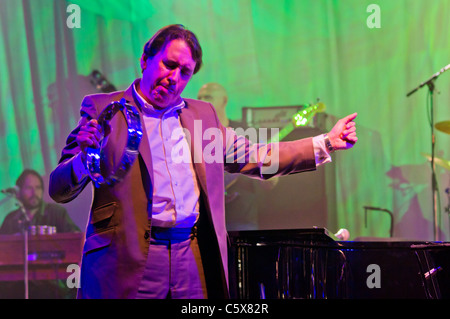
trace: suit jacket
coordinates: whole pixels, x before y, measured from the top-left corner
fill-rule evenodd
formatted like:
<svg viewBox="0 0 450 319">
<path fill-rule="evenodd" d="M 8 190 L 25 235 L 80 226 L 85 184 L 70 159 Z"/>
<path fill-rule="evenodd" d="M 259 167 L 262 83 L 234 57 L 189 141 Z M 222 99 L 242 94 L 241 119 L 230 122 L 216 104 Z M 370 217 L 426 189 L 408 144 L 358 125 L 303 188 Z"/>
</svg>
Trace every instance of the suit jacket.
<svg viewBox="0 0 450 319">
<path fill-rule="evenodd" d="M 254 156 L 256 147 L 243 138 L 239 138 L 227 131 L 221 124 L 212 105 L 205 102 L 184 98 L 186 105 L 180 112 L 181 125 L 190 132 L 191 138 L 189 143 L 201 194 L 200 212 L 198 224 L 198 241 L 202 258 L 209 298 L 228 298 L 227 239 L 227 233 L 225 225 L 224 190 L 224 170 L 234 173 L 241 173 L 261 178 L 316 169 L 311 138 L 288 142 L 279 143 L 279 158 L 275 159 L 278 169 L 275 173 L 261 175 L 260 167 L 264 166 L 261 162 L 253 163 L 248 160 L 249 154 Z M 146 131 L 143 135 L 139 148 L 139 155 L 123 180 L 114 186 L 102 185 L 94 190 L 93 199 L 87 228 L 82 261 L 79 298 L 135 298 L 148 255 L 152 205 L 153 183 L 151 152 Z M 75 198 L 91 180 L 89 179 L 77 180 L 73 172 L 73 162 L 80 149 L 75 139 L 81 126 L 93 118 L 97 118 L 105 106 L 114 101 L 124 98 L 141 112 L 141 108 L 133 94 L 133 88 L 131 85 L 127 90 L 104 94 L 89 95 L 84 98 L 81 108 L 81 118 L 77 126 L 70 134 L 58 165 L 50 175 L 49 194 L 56 202 L 68 202 Z M 120 111 L 110 122 L 112 130 L 107 143 L 103 146 L 104 158 L 101 163 L 102 174 L 107 174 L 118 166 L 127 140 L 127 124 L 124 116 Z M 220 129 L 221 134 L 222 148 L 211 149 L 211 141 L 203 135 L 208 128 Z M 227 160 L 213 162 L 205 161 L 202 155 L 206 147 L 209 153 L 223 152 Z M 230 164 L 229 156 L 234 156 L 236 160 Z M 142 128 L 146 127 L 141 116 Z M 268 152 L 275 151 L 268 148 Z"/>
</svg>

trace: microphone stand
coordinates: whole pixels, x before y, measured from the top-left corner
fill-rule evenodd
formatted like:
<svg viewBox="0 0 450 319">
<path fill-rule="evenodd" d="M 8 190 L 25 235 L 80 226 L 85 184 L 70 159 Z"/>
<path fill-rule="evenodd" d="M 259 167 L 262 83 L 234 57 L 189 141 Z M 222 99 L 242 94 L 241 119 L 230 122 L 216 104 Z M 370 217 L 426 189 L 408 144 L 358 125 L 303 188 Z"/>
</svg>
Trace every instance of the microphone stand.
<svg viewBox="0 0 450 319">
<path fill-rule="evenodd" d="M 19 206 L 20 210 L 22 213 L 23 219 L 19 220 L 19 221 L 23 235 L 23 239 L 24 239 L 23 243 L 24 263 L 24 297 L 25 299 L 29 299 L 29 290 L 28 259 L 28 246 L 29 242 L 28 238 L 29 234 L 30 219 L 29 219 L 24 207 L 20 200 L 17 200 L 17 205 Z"/>
<path fill-rule="evenodd" d="M 450 68 L 450 64 L 449 64 L 443 68 L 426 81 L 422 83 L 411 91 L 406 95 L 408 97 L 424 86 L 428 86 L 429 91 L 430 95 L 430 108 L 431 144 L 431 166 L 432 174 L 431 172 L 432 198 L 433 204 L 432 202 L 434 225 L 434 240 L 437 241 L 439 240 L 439 234 L 438 223 L 439 225 L 437 206 L 437 183 L 435 169 L 435 145 L 434 122 L 434 95 L 435 87 L 434 82 L 439 76 Z"/>
</svg>

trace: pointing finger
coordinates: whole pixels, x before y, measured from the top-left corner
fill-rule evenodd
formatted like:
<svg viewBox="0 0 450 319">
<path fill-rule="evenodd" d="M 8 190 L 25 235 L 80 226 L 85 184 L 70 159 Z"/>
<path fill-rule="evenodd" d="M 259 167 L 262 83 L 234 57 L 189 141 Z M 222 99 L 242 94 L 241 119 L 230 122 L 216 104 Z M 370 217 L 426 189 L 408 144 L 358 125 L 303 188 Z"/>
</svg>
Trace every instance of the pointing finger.
<svg viewBox="0 0 450 319">
<path fill-rule="evenodd" d="M 357 117 L 357 113 L 356 112 L 354 113 L 349 115 L 343 118 L 344 122 L 347 123 L 351 122 L 352 121 Z"/>
</svg>

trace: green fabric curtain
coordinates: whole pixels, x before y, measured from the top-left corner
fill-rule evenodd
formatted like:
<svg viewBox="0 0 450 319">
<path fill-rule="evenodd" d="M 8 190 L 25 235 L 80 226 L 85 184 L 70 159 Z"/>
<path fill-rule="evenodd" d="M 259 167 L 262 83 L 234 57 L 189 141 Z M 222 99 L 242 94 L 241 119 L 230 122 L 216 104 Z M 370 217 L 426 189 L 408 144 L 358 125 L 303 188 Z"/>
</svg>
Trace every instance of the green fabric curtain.
<svg viewBox="0 0 450 319">
<path fill-rule="evenodd" d="M 201 85 L 207 82 L 219 82 L 227 88 L 230 101 L 226 111 L 231 119 L 241 119 L 243 106 L 254 107 L 296 105 L 313 102 L 318 98 L 327 105 L 326 113 L 334 120 L 356 111 L 360 141 L 353 149 L 333 155 L 336 177 L 336 206 L 332 208 L 335 215 L 326 226 L 333 232 L 342 227 L 349 229 L 352 238 L 367 236 L 389 236 L 390 222 L 386 214 L 370 212 L 365 226 L 364 206 L 380 207 L 392 211 L 394 216 L 394 237 L 433 241 L 433 217 L 430 164 L 421 153 L 431 153 L 431 134 L 427 88 L 423 88 L 407 98 L 405 94 L 450 63 L 450 0 L 253 0 L 166 0 L 162 1 L 140 0 L 129 1 L 97 0 L 0 0 L 0 149 L 0 188 L 11 187 L 22 170 L 28 167 L 38 170 L 46 177 L 56 165 L 66 137 L 77 121 L 79 105 L 84 95 L 97 92 L 88 75 L 94 70 L 100 70 L 117 89 L 126 89 L 140 74 L 139 60 L 143 45 L 156 30 L 167 24 L 181 23 L 196 33 L 204 50 L 204 66 L 185 89 L 184 97 L 195 98 Z M 437 164 L 439 240 L 449 240 L 448 195 L 444 192 L 450 185 L 450 172 Z M 450 120 L 450 71 L 441 75 L 436 83 L 434 122 Z M 436 156 L 450 161 L 450 135 L 436 130 Z M 80 198 L 69 206 L 71 215 L 83 229 L 86 221 L 86 201 Z M 0 202 L 0 222 L 13 207 L 14 201 L 1 197 Z M 80 10 L 79 28 L 68 27 L 75 18 L 69 4 L 77 4 Z M 375 20 L 377 11 L 367 10 L 372 3 L 379 7 L 379 20 Z M 380 21 L 379 28 L 370 28 L 370 22 Z"/>
</svg>

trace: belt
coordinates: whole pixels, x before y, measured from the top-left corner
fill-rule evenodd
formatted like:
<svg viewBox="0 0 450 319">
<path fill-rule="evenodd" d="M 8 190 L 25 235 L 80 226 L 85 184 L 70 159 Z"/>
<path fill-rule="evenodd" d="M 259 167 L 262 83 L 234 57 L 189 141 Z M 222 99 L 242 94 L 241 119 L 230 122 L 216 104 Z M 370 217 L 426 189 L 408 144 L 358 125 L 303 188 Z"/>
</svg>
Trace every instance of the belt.
<svg viewBox="0 0 450 319">
<path fill-rule="evenodd" d="M 197 225 L 189 228 L 168 228 L 155 226 L 151 226 L 151 238 L 162 241 L 168 241 L 179 242 L 187 240 L 197 236 Z"/>
</svg>

